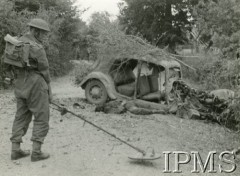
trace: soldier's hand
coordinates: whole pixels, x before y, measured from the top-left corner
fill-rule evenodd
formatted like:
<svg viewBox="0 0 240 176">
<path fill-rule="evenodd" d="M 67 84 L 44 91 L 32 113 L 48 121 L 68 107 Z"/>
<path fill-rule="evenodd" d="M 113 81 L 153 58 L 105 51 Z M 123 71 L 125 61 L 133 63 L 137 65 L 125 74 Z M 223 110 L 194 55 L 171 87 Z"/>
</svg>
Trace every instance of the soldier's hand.
<svg viewBox="0 0 240 176">
<path fill-rule="evenodd" d="M 48 84 L 49 94 L 49 102 L 51 103 L 53 101 L 53 97 L 52 90 L 50 84 Z"/>
<path fill-rule="evenodd" d="M 49 93 L 49 102 L 50 104 L 53 100 L 53 96 L 52 93 Z"/>
</svg>

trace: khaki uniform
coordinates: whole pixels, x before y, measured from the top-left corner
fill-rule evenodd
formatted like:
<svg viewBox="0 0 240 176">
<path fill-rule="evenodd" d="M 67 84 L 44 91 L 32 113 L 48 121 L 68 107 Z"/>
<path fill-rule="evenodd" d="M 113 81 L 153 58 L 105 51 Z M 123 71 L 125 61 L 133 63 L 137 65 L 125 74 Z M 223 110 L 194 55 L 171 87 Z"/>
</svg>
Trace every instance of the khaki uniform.
<svg viewBox="0 0 240 176">
<path fill-rule="evenodd" d="M 36 39 L 31 35 L 27 33 L 18 40 L 31 43 L 30 48 L 30 53 L 29 60 L 31 67 L 30 69 L 21 69 L 17 70 L 15 82 L 15 94 L 17 101 L 17 110 L 13 124 L 12 131 L 12 136 L 10 140 L 13 142 L 22 142 L 22 138 L 26 133 L 28 129 L 29 124 L 34 116 L 33 124 L 32 141 L 37 141 L 43 143 L 44 139 L 48 133 L 49 127 L 49 91 L 48 84 L 50 83 L 49 66 L 45 51 L 42 45 L 38 43 Z"/>
<path fill-rule="evenodd" d="M 159 107 L 152 107 L 146 103 L 144 106 L 144 104 L 134 100 L 130 101 L 127 101 L 125 105 L 124 105 L 127 110 L 128 111 L 132 113 L 132 114 L 139 115 L 143 115 L 160 114 L 166 114 L 167 112 L 167 111 L 166 107 L 159 105 Z"/>
</svg>

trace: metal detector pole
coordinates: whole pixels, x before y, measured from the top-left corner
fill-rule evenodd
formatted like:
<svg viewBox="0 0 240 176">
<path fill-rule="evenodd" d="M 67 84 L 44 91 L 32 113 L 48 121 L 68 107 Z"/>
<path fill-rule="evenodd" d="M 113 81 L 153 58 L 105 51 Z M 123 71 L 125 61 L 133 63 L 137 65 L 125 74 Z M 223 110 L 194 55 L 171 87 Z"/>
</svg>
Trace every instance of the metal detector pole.
<svg viewBox="0 0 240 176">
<path fill-rule="evenodd" d="M 144 155 L 147 153 L 144 150 L 140 149 L 139 148 L 132 145 L 122 139 L 118 137 L 114 134 L 113 134 L 98 126 L 90 121 L 86 120 L 84 116 L 82 115 L 74 114 L 76 113 L 72 112 L 65 108 L 55 103 L 52 102 L 50 103 L 56 106 L 62 110 L 59 110 L 57 111 L 64 112 L 63 114 L 68 113 L 72 114 L 72 115 L 77 117 L 91 125 L 102 131 L 116 139 L 132 148 L 137 151 L 143 154 Z M 56 108 L 55 110 L 57 110 Z"/>
</svg>

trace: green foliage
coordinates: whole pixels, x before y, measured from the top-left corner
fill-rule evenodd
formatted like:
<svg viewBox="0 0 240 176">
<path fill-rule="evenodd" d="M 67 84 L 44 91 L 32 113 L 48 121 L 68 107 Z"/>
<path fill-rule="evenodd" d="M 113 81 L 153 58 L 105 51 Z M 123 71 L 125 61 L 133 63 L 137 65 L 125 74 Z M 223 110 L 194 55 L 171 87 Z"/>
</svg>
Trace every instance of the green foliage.
<svg viewBox="0 0 240 176">
<path fill-rule="evenodd" d="M 240 130 L 240 109 L 239 111 L 240 103 L 240 90 L 238 89 L 236 89 L 235 92 L 235 98 L 234 102 L 230 107 L 233 113 L 234 113 L 233 120 L 237 121 L 239 123 L 237 124 L 232 124 L 233 127 L 235 127 L 235 129 Z"/>
<path fill-rule="evenodd" d="M 226 58 L 220 56 L 209 54 L 207 55 L 201 55 L 200 54 L 198 58 L 187 58 L 183 59 L 184 62 L 192 66 L 197 69 L 196 73 L 194 74 L 193 75 L 193 71 L 185 68 L 183 68 L 183 74 L 185 78 L 190 79 L 191 82 L 194 82 L 198 84 L 198 87 L 201 87 L 201 89 L 208 90 L 220 89 L 224 88 L 233 90 L 234 89 L 235 89 L 240 82 L 237 80 L 239 74 L 238 70 L 240 69 L 240 61 L 238 60 L 230 60 Z"/>
<path fill-rule="evenodd" d="M 131 0 L 125 0 L 125 3 L 120 4 L 121 10 L 120 21 L 127 33 L 128 34 L 140 35 L 151 43 L 158 46 L 167 46 L 174 51 L 176 44 L 184 44 L 187 40 L 186 35 L 186 31 L 191 29 L 191 21 L 190 19 L 192 6 L 198 1 L 192 0 Z"/>
<path fill-rule="evenodd" d="M 83 61 L 78 61 L 76 62 L 75 60 L 74 67 L 75 68 L 73 74 L 75 78 L 74 84 L 77 85 L 79 85 L 84 78 L 91 72 L 89 71 L 92 71 L 93 62 L 84 61 L 82 60 Z"/>
<path fill-rule="evenodd" d="M 145 56 L 152 57 L 158 57 L 167 59 L 173 59 L 168 52 L 165 51 L 150 44 L 139 36 L 130 35 L 126 35 L 121 29 L 121 27 L 117 21 L 111 22 L 109 18 L 108 14 L 95 14 L 89 26 L 89 29 L 93 37 L 93 44 L 92 48 L 94 48 L 96 52 L 96 57 L 102 61 L 111 60 L 114 58 L 122 58 L 120 59 L 127 58 L 140 58 Z"/>
<path fill-rule="evenodd" d="M 217 47 L 222 50 L 223 54 L 231 58 L 233 58 L 238 50 L 240 42 L 240 1 L 234 0 L 200 0 L 198 4 L 194 10 L 194 18 L 196 21 L 196 26 L 199 33 L 203 41 L 208 42 L 212 39 L 213 46 Z"/>
<path fill-rule="evenodd" d="M 4 37 L 6 34 L 10 34 L 14 36 L 19 36 L 26 28 L 26 24 L 33 15 L 31 12 L 26 11 L 22 11 L 20 15 L 18 12 L 14 11 L 14 4 L 10 2 L 6 1 L 0 1 L 0 54 L 1 56 L 5 47 Z"/>
</svg>

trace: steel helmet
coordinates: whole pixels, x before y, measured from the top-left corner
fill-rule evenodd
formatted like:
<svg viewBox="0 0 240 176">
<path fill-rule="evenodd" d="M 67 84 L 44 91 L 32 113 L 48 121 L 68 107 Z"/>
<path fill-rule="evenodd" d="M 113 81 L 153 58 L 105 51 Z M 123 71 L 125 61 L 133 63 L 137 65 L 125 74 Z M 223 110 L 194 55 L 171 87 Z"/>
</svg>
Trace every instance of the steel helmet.
<svg viewBox="0 0 240 176">
<path fill-rule="evenodd" d="M 34 18 L 36 19 L 32 19 L 28 24 L 28 26 L 34 27 L 39 29 L 44 30 L 49 32 L 50 30 L 48 23 L 46 21 L 39 18 Z"/>
</svg>

